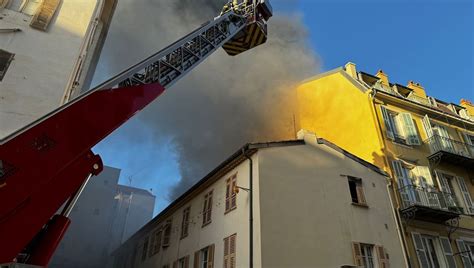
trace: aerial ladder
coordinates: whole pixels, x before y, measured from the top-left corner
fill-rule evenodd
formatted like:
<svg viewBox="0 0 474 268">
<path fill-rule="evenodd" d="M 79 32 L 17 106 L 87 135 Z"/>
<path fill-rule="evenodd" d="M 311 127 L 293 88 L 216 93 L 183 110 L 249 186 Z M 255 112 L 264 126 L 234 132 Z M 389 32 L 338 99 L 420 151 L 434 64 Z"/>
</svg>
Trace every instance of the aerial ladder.
<svg viewBox="0 0 474 268">
<path fill-rule="evenodd" d="M 91 148 L 149 104 L 219 48 L 222 47 L 229 55 L 234 56 L 266 42 L 267 36 L 267 22 L 272 15 L 272 8 L 267 0 L 233 0 L 224 7 L 220 15 L 167 47 L 122 72 L 0 141 L 0 264 L 5 263 L 5 267 L 24 265 L 47 266 L 54 252 L 70 223 L 69 214 L 88 181 L 102 171 L 103 165 L 100 157 L 92 152 Z M 62 211 L 56 214 L 63 207 Z"/>
</svg>

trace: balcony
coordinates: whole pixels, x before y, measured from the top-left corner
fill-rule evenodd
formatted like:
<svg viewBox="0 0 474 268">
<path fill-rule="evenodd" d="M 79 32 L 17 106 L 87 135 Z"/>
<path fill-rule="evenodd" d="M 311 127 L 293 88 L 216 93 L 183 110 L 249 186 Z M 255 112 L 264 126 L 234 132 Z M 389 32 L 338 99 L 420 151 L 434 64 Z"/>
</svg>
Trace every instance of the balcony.
<svg viewBox="0 0 474 268">
<path fill-rule="evenodd" d="M 463 166 L 467 168 L 474 168 L 474 146 L 458 141 L 454 140 L 450 138 L 442 137 L 438 135 L 434 135 L 424 142 L 429 145 L 431 153 L 428 157 L 429 161 L 435 163 L 445 162 Z"/>
<path fill-rule="evenodd" d="M 459 217 L 460 214 L 463 214 L 463 208 L 459 204 L 455 195 L 447 193 L 441 192 L 435 189 L 428 189 L 410 185 L 399 189 L 399 192 L 402 202 L 401 214 L 408 219 L 413 219 L 437 223 L 442 223 L 448 220 Z"/>
</svg>

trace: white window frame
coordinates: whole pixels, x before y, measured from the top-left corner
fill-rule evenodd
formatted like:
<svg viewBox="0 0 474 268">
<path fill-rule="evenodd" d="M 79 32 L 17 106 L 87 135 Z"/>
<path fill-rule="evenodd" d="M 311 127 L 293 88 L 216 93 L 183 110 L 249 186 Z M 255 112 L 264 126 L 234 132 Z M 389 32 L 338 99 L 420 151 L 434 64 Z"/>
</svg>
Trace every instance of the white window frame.
<svg viewBox="0 0 474 268">
<path fill-rule="evenodd" d="M 361 255 L 363 266 L 366 268 L 375 268 L 377 258 L 376 260 L 375 255 L 375 246 L 371 244 L 362 244 L 364 243 L 360 244 L 361 250 Z M 370 262 L 370 266 L 369 264 Z"/>
</svg>

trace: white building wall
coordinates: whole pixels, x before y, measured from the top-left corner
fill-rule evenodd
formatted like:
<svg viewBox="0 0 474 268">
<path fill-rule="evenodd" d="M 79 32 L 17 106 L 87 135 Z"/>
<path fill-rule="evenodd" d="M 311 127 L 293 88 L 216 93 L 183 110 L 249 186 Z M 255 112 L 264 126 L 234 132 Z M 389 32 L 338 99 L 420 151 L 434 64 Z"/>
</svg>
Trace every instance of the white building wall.
<svg viewBox="0 0 474 268">
<path fill-rule="evenodd" d="M 132 247 L 117 253 L 114 258 L 119 259 L 122 255 L 127 261 L 119 261 L 123 266 L 118 265 L 116 261 L 116 267 L 153 268 L 168 265 L 172 266 L 173 262 L 188 255 L 190 256 L 190 267 L 192 267 L 194 259 L 194 253 L 199 250 L 210 245 L 215 244 L 214 261 L 214 267 L 223 267 L 224 249 L 224 238 L 236 233 L 236 263 L 237 267 L 247 267 L 249 260 L 248 254 L 249 238 L 249 196 L 247 192 L 242 190 L 237 194 L 236 203 L 237 208 L 225 214 L 225 201 L 226 179 L 236 173 L 238 186 L 248 188 L 249 164 L 245 161 L 236 167 L 197 195 L 179 205 L 179 209 L 175 211 L 170 215 L 163 215 L 160 221 L 151 223 L 153 227 L 147 226 L 148 231 L 140 236 L 138 244 L 134 243 Z M 154 230 L 164 224 L 168 219 L 172 219 L 172 229 L 170 246 L 159 251 L 156 255 L 148 256 L 145 261 L 141 260 L 144 240 L 150 237 Z M 213 190 L 212 223 L 202 227 L 202 212 L 204 201 L 204 195 Z M 189 232 L 187 237 L 180 239 L 183 210 L 191 205 Z M 257 225 L 259 221 L 259 211 L 254 208 L 254 220 Z M 136 249 L 136 254 L 134 266 L 130 263 Z M 254 185 L 258 187 L 258 178 L 257 175 L 254 179 Z M 260 251 L 259 246 L 254 244 L 255 252 Z M 255 255 L 255 263 L 259 263 L 260 258 Z M 259 234 L 256 228 L 256 242 Z M 253 157 L 255 164 L 257 156 Z"/>
<path fill-rule="evenodd" d="M 10 0 L 11 5 L 6 8 L 0 8 L 0 29 L 9 29 L 16 28 L 21 30 L 14 32 L 0 32 L 0 49 L 16 54 L 0 84 L 0 139 L 51 111 L 68 99 L 63 100 L 63 96 L 71 97 L 70 92 L 75 81 L 80 87 L 84 81 L 74 79 L 78 76 L 85 78 L 89 68 L 93 71 L 95 67 L 95 62 L 90 56 L 98 57 L 97 51 L 101 49 L 102 40 L 93 37 L 105 38 L 105 34 L 108 29 L 108 24 L 114 9 L 116 0 L 62 0 L 46 31 L 37 30 L 29 26 L 32 16 L 23 13 L 8 9 L 8 7 L 13 7 L 22 0 Z M 103 17 L 99 13 L 105 11 L 109 16 Z M 85 70 L 79 66 L 87 66 Z M 100 26 L 97 31 L 96 26 Z M 91 47 L 91 51 L 86 50 Z M 108 21 L 99 21 L 103 19 Z M 102 27 L 105 23 L 106 27 Z"/>
<path fill-rule="evenodd" d="M 330 268 L 345 265 L 354 265 L 352 242 L 364 243 L 383 246 L 390 255 L 390 267 L 404 267 L 404 259 L 395 221 L 386 186 L 387 178 L 326 145 L 316 144 L 315 136 L 306 136 L 306 145 L 276 146 L 260 149 L 253 156 L 254 228 L 254 267 L 313 267 Z M 225 215 L 225 180 L 237 172 L 237 186 L 249 188 L 249 161 L 245 161 L 210 185 L 204 184 L 175 204 L 148 224 L 114 253 L 115 267 L 110 262 L 108 267 L 123 268 L 144 268 L 172 266 L 174 261 L 189 255 L 189 267 L 193 267 L 194 252 L 212 244 L 215 244 L 214 267 L 223 267 L 223 239 L 237 232 L 236 267 L 249 267 L 249 194 L 241 189 L 237 196 L 237 209 Z M 143 242 L 154 233 L 152 232 L 172 218 L 171 246 L 150 257 L 147 252 L 146 260 L 142 262 Z M 362 178 L 368 207 L 361 207 L 352 204 L 347 177 L 340 174 Z M 213 189 L 212 223 L 202 228 L 202 211 L 205 193 Z M 187 206 L 191 206 L 189 234 L 185 239 L 180 240 L 182 212 Z M 374 251 L 374 262 L 378 261 Z"/>
<path fill-rule="evenodd" d="M 261 150 L 259 154 L 260 164 L 260 199 L 262 247 L 262 267 L 340 267 L 344 265 L 354 265 L 352 242 L 364 243 L 384 246 L 389 254 L 391 267 L 404 267 L 404 260 L 393 213 L 387 191 L 387 179 L 383 176 L 325 145 L 310 145 L 316 142 L 315 137 L 305 136 L 306 146 L 279 147 Z M 361 178 L 368 207 L 357 206 L 352 204 L 347 177 L 340 175 L 349 175 Z M 377 262 L 377 256 L 374 251 L 374 262 Z"/>
</svg>

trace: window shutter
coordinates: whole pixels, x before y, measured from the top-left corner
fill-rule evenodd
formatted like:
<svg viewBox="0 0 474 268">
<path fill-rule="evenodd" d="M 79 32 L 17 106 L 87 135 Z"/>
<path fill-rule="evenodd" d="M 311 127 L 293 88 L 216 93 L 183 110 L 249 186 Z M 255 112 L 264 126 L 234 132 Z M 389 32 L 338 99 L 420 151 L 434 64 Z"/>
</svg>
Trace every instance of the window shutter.
<svg viewBox="0 0 474 268">
<path fill-rule="evenodd" d="M 414 242 L 415 249 L 417 253 L 418 260 L 420 265 L 420 267 L 430 267 L 428 261 L 425 248 L 424 247 L 421 236 L 419 233 L 412 232 L 413 244 Z"/>
<path fill-rule="evenodd" d="M 447 180 L 443 174 L 436 171 L 435 171 L 442 193 L 443 192 L 451 194 L 451 190 L 450 188 Z"/>
<path fill-rule="evenodd" d="M 154 248 L 156 236 L 156 230 L 151 236 L 150 241 L 148 256 L 151 257 L 154 253 Z"/>
<path fill-rule="evenodd" d="M 47 28 L 60 2 L 60 0 L 43 0 L 42 4 L 41 5 L 37 10 L 35 15 L 34 16 L 31 21 L 30 26 L 36 29 L 45 31 Z"/>
<path fill-rule="evenodd" d="M 429 115 L 425 115 L 422 121 L 423 125 L 424 128 L 428 139 L 432 137 L 433 135 L 433 131 L 431 125 L 430 120 L 428 116 Z"/>
<path fill-rule="evenodd" d="M 463 195 L 463 197 L 466 207 L 466 212 L 468 212 L 470 214 L 474 213 L 473 200 L 472 202 L 471 196 L 469 192 L 468 188 L 465 182 L 464 178 L 460 177 L 456 177 L 457 180 Z"/>
<path fill-rule="evenodd" d="M 224 268 L 229 268 L 229 237 L 226 237 L 224 240 Z"/>
<path fill-rule="evenodd" d="M 236 266 L 236 236 L 235 234 L 231 236 L 230 235 L 229 244 L 229 268 L 235 268 Z"/>
<path fill-rule="evenodd" d="M 452 248 L 449 239 L 446 237 L 439 237 L 446 260 L 447 266 L 447 268 L 457 268 L 456 265 L 455 259 L 454 258 Z"/>
<path fill-rule="evenodd" d="M 199 268 L 200 255 L 200 251 L 196 251 L 194 254 L 194 258 L 193 263 L 194 263 L 193 267 L 195 268 Z"/>
<path fill-rule="evenodd" d="M 357 203 L 362 204 L 366 204 L 366 201 L 362 185 L 362 182 L 360 182 L 356 184 L 356 188 L 358 200 L 359 202 Z"/>
<path fill-rule="evenodd" d="M 4 50 L 0 49 L 0 81 L 2 81 L 10 64 L 13 59 L 15 54 L 8 52 Z"/>
<path fill-rule="evenodd" d="M 384 106 L 380 106 L 385 125 L 387 137 L 393 140 L 394 138 L 394 131 L 393 126 L 390 120 L 390 115 L 388 111 Z"/>
<path fill-rule="evenodd" d="M 457 239 L 456 241 L 461 258 L 465 268 L 472 268 L 473 266 L 470 259 L 468 250 L 467 249 L 463 240 Z"/>
<path fill-rule="evenodd" d="M 164 229 L 163 238 L 162 246 L 164 247 L 168 247 L 170 243 L 171 229 L 171 222 L 172 221 L 168 220 L 165 225 Z"/>
<path fill-rule="evenodd" d="M 213 244 L 209 246 L 208 251 L 208 264 L 207 268 L 213 268 L 214 260 L 214 255 L 215 245 Z"/>
<path fill-rule="evenodd" d="M 212 218 L 211 215 L 212 217 L 212 191 L 210 195 L 209 194 L 208 204 L 207 213 L 207 217 L 206 222 L 210 222 Z"/>
<path fill-rule="evenodd" d="M 231 186 L 230 180 L 229 178 L 226 182 L 226 196 L 225 207 L 225 211 L 228 211 L 230 208 L 230 202 Z"/>
<path fill-rule="evenodd" d="M 407 143 L 411 145 L 419 145 L 421 144 L 418 135 L 415 124 L 414 125 L 413 119 L 410 113 L 403 113 L 401 114 L 400 114 L 403 124 L 404 132 Z"/>
<path fill-rule="evenodd" d="M 377 254 L 378 258 L 379 268 L 389 268 L 389 260 L 385 251 L 384 247 L 379 245 L 375 246 L 375 247 Z"/>
<path fill-rule="evenodd" d="M 189 268 L 189 262 L 190 256 L 188 255 L 186 256 L 185 257 L 184 262 L 184 266 L 185 268 Z"/>
<path fill-rule="evenodd" d="M 352 245 L 353 254 L 354 260 L 354 264 L 357 266 L 362 266 L 363 264 L 361 249 L 361 247 L 360 243 L 353 242 Z"/>
<path fill-rule="evenodd" d="M 235 175 L 232 179 L 231 188 L 231 208 L 235 208 L 236 206 L 236 198 L 237 194 L 232 190 L 235 189 L 236 185 L 236 179 Z"/>
</svg>

